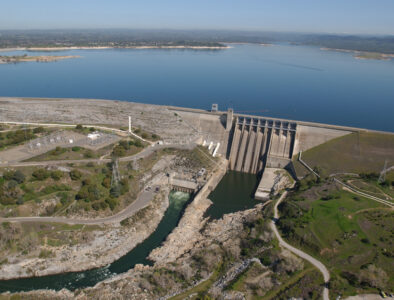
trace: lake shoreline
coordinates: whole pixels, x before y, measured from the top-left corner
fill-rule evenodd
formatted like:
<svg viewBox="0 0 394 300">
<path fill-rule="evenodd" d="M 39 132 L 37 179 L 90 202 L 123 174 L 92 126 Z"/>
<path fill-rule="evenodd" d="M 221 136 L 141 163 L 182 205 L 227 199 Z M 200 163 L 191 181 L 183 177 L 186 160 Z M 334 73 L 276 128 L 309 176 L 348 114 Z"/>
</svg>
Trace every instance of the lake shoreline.
<svg viewBox="0 0 394 300">
<path fill-rule="evenodd" d="M 377 52 L 372 52 L 356 50 L 333 48 L 322 47 L 320 50 L 325 51 L 333 51 L 338 52 L 351 53 L 355 59 L 368 60 L 382 60 L 389 61 L 394 58 L 394 54 L 388 54 Z"/>
<path fill-rule="evenodd" d="M 0 64 L 10 64 L 14 63 L 31 62 L 56 62 L 60 60 L 72 59 L 76 58 L 80 58 L 82 56 L 61 56 L 47 55 L 45 56 L 0 56 Z"/>
<path fill-rule="evenodd" d="M 24 47 L 4 48 L 0 48 L 0 52 L 19 51 L 52 52 L 58 51 L 81 50 L 95 50 L 118 49 L 180 49 L 203 50 L 219 50 L 232 48 L 229 46 L 190 46 L 184 45 L 182 46 L 134 46 L 116 47 L 108 46 L 88 47 L 90 46 L 82 47 Z"/>
</svg>

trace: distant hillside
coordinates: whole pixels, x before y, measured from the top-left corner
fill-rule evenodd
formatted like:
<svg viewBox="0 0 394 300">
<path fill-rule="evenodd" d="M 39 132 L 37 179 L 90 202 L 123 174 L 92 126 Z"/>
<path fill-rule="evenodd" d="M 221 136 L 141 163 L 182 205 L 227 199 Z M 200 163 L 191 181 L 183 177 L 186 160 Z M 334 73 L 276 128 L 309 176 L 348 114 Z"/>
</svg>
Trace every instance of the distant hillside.
<svg viewBox="0 0 394 300">
<path fill-rule="evenodd" d="M 88 46 L 93 47 L 102 46 L 117 47 L 140 46 L 198 46 L 219 47 L 224 46 L 223 43 L 290 43 L 298 45 L 309 45 L 334 49 L 353 50 L 365 52 L 374 52 L 388 54 L 394 54 L 394 36 L 373 36 L 314 34 L 288 33 L 257 31 L 201 30 L 153 30 L 109 29 L 95 30 L 6 30 L 0 31 L 0 48 L 29 47 L 77 47 Z"/>
</svg>

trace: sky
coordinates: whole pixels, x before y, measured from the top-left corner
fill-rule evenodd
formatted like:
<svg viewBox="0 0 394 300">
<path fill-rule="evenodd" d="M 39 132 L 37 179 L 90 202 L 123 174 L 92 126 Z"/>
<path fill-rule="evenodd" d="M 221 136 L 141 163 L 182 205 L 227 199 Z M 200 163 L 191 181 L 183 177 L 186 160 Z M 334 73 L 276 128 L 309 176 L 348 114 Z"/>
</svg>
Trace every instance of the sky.
<svg viewBox="0 0 394 300">
<path fill-rule="evenodd" d="M 225 29 L 300 32 L 305 32 L 377 34 L 394 34 L 394 0 L 142 0 L 136 1 L 130 0 L 0 0 L 0 29 L 41 29 L 96 28 L 173 29 Z"/>
</svg>

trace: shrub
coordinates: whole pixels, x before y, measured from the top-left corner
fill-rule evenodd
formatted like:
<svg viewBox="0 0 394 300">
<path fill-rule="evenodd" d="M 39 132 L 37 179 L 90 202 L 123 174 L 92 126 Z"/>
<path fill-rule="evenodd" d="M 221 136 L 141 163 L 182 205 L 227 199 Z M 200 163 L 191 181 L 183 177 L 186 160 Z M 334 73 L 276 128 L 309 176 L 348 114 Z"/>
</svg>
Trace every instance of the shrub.
<svg viewBox="0 0 394 300">
<path fill-rule="evenodd" d="M 13 178 L 12 176 L 13 180 L 14 180 L 20 184 L 24 182 L 25 180 L 25 175 L 19 170 L 18 170 L 13 174 Z"/>
<path fill-rule="evenodd" d="M 119 142 L 119 145 L 125 149 L 125 150 L 129 150 L 130 148 L 130 146 L 128 142 L 129 141 L 125 141 L 123 140 Z"/>
<path fill-rule="evenodd" d="M 51 257 L 53 253 L 49 250 L 42 249 L 40 252 L 39 257 L 40 258 L 46 258 Z"/>
<path fill-rule="evenodd" d="M 112 155 L 115 157 L 120 157 L 124 156 L 126 152 L 124 148 L 120 145 L 117 145 L 113 150 Z"/>
<path fill-rule="evenodd" d="M 118 200 L 114 198 L 107 198 L 105 201 L 108 205 L 112 211 L 113 211 L 118 204 Z"/>
<path fill-rule="evenodd" d="M 102 186 L 104 186 L 106 188 L 110 188 L 111 184 L 111 178 L 107 177 L 105 177 L 102 182 Z"/>
<path fill-rule="evenodd" d="M 129 191 L 129 187 L 128 180 L 127 178 L 123 178 L 120 182 L 120 191 L 122 195 L 128 192 Z"/>
<path fill-rule="evenodd" d="M 143 145 L 141 141 L 139 140 L 135 140 L 134 144 L 135 146 L 140 148 L 144 146 Z"/>
<path fill-rule="evenodd" d="M 118 185 L 113 186 L 110 190 L 110 195 L 115 198 L 119 197 L 121 194 L 121 187 Z"/>
<path fill-rule="evenodd" d="M 91 185 L 91 183 L 92 183 L 90 178 L 87 178 L 82 181 L 82 185 L 85 186 Z"/>
<path fill-rule="evenodd" d="M 72 170 L 69 174 L 71 179 L 75 181 L 80 179 L 82 177 L 82 173 L 79 170 L 76 169 Z"/>
<path fill-rule="evenodd" d="M 78 130 L 82 130 L 83 128 L 84 127 L 80 124 L 78 124 L 78 126 L 77 124 L 75 128 Z"/>
<path fill-rule="evenodd" d="M 46 179 L 50 176 L 50 172 L 48 170 L 41 168 L 43 169 L 38 169 L 33 172 L 32 175 L 33 179 L 41 181 Z"/>
<path fill-rule="evenodd" d="M 33 133 L 36 133 L 34 134 L 38 133 L 42 133 L 46 130 L 42 127 L 38 127 L 33 129 Z"/>
<path fill-rule="evenodd" d="M 52 171 L 50 176 L 51 176 L 52 179 L 56 181 L 59 181 L 63 176 L 63 172 L 59 170 L 55 170 L 57 171 Z"/>
<path fill-rule="evenodd" d="M 148 134 L 144 132 L 144 133 L 141 134 L 141 137 L 145 139 L 148 138 Z"/>
<path fill-rule="evenodd" d="M 93 158 L 94 156 L 93 152 L 91 150 L 87 150 L 84 155 L 85 158 Z"/>
<path fill-rule="evenodd" d="M 51 151 L 51 155 L 52 155 L 56 156 L 61 154 L 67 151 L 65 150 L 67 149 L 58 146 L 53 150 Z"/>
<path fill-rule="evenodd" d="M 72 151 L 75 152 L 77 152 L 81 150 L 81 147 L 75 146 L 73 148 L 72 146 Z"/>
<path fill-rule="evenodd" d="M 94 132 L 95 130 L 95 128 L 94 127 L 90 127 L 89 130 L 90 132 Z"/>
<path fill-rule="evenodd" d="M 96 211 L 100 210 L 100 204 L 98 202 L 94 202 L 92 205 L 92 208 Z"/>
<path fill-rule="evenodd" d="M 10 171 L 6 171 L 5 173 L 4 171 L 3 177 L 5 180 L 9 180 L 13 179 L 14 173 L 16 172 Z"/>
</svg>

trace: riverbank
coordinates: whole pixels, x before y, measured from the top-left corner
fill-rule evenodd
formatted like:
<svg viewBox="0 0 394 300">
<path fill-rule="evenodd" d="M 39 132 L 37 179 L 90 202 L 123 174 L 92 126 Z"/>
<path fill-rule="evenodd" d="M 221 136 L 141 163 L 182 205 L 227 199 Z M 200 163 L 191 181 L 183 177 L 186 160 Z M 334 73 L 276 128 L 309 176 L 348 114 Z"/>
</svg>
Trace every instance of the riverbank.
<svg viewBox="0 0 394 300">
<path fill-rule="evenodd" d="M 50 247 L 53 253 L 50 257 L 9 257 L 7 263 L 0 265 L 0 280 L 6 280 L 20 278 L 25 278 L 35 276 L 43 276 L 69 272 L 77 272 L 102 267 L 107 265 L 117 260 L 129 252 L 153 233 L 163 217 L 169 205 L 169 187 L 163 187 L 161 193 L 155 197 L 146 208 L 141 209 L 133 218 L 133 222 L 123 226 L 119 224 L 108 225 L 92 232 L 87 243 L 74 245 L 66 245 L 56 248 Z"/>
<path fill-rule="evenodd" d="M 178 225 L 174 230 L 167 238 L 162 247 L 154 249 L 149 255 L 149 259 L 156 262 L 158 264 L 166 264 L 174 261 L 179 257 L 190 250 L 202 237 L 200 231 L 208 221 L 209 217 L 204 217 L 205 212 L 212 203 L 212 201 L 207 198 L 212 190 L 214 190 L 225 174 L 226 173 L 228 161 L 223 159 L 218 166 L 216 170 L 208 181 L 195 197 L 192 203 L 187 207 L 183 216 Z"/>
</svg>

